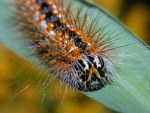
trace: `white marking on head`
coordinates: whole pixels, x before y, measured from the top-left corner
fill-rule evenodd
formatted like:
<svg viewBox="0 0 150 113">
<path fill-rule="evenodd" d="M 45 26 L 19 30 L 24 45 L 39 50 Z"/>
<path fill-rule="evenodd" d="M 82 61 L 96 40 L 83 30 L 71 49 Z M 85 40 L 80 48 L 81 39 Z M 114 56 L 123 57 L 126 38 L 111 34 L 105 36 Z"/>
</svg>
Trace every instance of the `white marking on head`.
<svg viewBox="0 0 150 113">
<path fill-rule="evenodd" d="M 89 70 L 89 66 L 86 60 L 84 59 L 82 59 L 83 62 L 85 66 L 84 69 L 84 71 Z"/>
<path fill-rule="evenodd" d="M 101 67 L 100 60 L 99 62 L 98 56 L 96 56 L 94 57 L 94 61 L 96 64 L 97 68 L 100 67 Z"/>
</svg>

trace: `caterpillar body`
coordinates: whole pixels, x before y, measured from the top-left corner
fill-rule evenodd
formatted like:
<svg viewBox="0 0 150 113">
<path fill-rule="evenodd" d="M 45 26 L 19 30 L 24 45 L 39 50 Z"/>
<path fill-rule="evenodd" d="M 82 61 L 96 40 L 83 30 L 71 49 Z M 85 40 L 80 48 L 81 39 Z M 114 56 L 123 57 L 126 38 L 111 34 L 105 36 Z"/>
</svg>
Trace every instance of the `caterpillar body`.
<svg viewBox="0 0 150 113">
<path fill-rule="evenodd" d="M 108 66 L 110 62 L 104 53 L 103 47 L 98 44 L 102 45 L 101 41 L 100 36 L 96 35 L 97 31 L 93 31 L 95 24 L 94 22 L 88 23 L 88 15 L 84 15 L 84 17 L 80 17 L 80 8 L 75 15 L 74 11 L 70 9 L 70 6 L 64 7 L 64 0 L 15 0 L 16 5 L 19 17 L 21 22 L 24 23 L 21 27 L 25 29 L 29 28 L 34 30 L 35 32 L 29 34 L 31 40 L 37 54 L 39 58 L 44 64 L 48 66 L 50 72 L 59 78 L 64 82 L 69 85 L 73 88 L 83 91 L 94 91 L 102 88 L 107 85 L 111 83 L 111 79 L 112 73 L 109 69 Z"/>
</svg>

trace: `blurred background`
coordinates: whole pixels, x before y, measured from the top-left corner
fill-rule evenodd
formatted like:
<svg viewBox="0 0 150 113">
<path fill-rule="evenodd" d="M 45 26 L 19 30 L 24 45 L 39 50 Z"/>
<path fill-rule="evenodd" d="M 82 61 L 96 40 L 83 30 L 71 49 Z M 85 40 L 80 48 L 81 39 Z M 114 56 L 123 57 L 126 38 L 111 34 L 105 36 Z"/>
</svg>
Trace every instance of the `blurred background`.
<svg viewBox="0 0 150 113">
<path fill-rule="evenodd" d="M 64 90 L 65 86 L 60 85 L 59 81 L 55 79 L 55 83 L 50 83 L 50 76 L 45 73 L 41 71 L 35 66 L 24 60 L 11 51 L 0 44 L 0 113 L 117 113 L 92 100 L 79 92 L 75 92 L 68 88 L 68 91 Z M 95 0 L 96 3 L 99 4 L 121 21 L 132 31 L 146 43 L 150 45 L 150 0 Z"/>
</svg>

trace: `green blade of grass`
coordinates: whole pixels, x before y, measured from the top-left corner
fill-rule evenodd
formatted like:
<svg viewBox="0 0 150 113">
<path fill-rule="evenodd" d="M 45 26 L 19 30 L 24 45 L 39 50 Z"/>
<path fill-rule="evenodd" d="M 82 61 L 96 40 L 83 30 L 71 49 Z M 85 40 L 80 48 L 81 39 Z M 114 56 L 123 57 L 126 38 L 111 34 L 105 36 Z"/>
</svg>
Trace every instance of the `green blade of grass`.
<svg viewBox="0 0 150 113">
<path fill-rule="evenodd" d="M 95 6 L 87 2 L 82 2 L 82 3 L 78 0 L 74 2 L 74 5 L 81 6 L 85 8 L 89 6 L 88 10 L 92 12 L 92 16 L 95 17 L 98 13 L 100 16 L 100 18 L 97 26 L 105 26 L 109 24 L 109 25 L 104 32 L 111 31 L 115 31 L 119 33 L 119 32 L 123 31 L 123 33 L 115 36 L 119 39 L 113 44 L 116 46 L 121 48 L 116 49 L 117 53 L 112 53 L 112 61 L 115 62 L 117 69 L 114 70 L 114 76 L 116 76 L 116 80 L 110 85 L 109 85 L 102 89 L 94 92 L 89 92 L 83 93 L 86 95 L 90 97 L 98 102 L 102 103 L 108 107 L 118 111 L 120 112 L 129 113 L 149 113 L 150 111 L 150 51 L 148 46 L 147 46 L 132 33 L 122 25 L 122 24 L 100 8 L 98 8 Z M 5 2 L 0 1 L 0 12 L 1 16 L 0 21 L 0 42 L 5 45 L 24 58 L 34 63 L 35 63 L 33 59 L 36 59 L 36 56 L 31 57 L 27 56 L 29 55 L 29 50 L 26 48 L 25 43 L 27 43 L 25 40 L 16 38 L 20 36 L 20 34 L 11 28 L 12 24 L 11 16 L 14 14 L 11 11 L 11 5 L 5 4 L 3 3 Z M 124 47 L 120 47 L 120 46 L 126 45 L 128 44 L 132 44 Z M 113 36 L 109 36 L 110 38 L 114 38 L 114 34 Z"/>
</svg>

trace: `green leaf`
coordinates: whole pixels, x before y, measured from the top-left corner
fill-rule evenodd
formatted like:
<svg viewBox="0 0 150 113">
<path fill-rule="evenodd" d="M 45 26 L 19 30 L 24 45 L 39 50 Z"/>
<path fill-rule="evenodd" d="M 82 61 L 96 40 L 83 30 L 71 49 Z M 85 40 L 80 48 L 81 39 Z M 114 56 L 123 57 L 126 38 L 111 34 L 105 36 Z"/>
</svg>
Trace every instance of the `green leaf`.
<svg viewBox="0 0 150 113">
<path fill-rule="evenodd" d="M 105 38 L 110 38 L 119 39 L 115 41 L 114 41 L 113 45 L 119 48 L 112 50 L 111 57 L 110 55 L 111 59 L 115 64 L 114 73 L 114 83 L 105 87 L 100 90 L 92 92 L 88 92 L 84 93 L 86 95 L 110 108 L 111 108 L 120 112 L 129 113 L 149 113 L 150 111 L 150 51 L 148 46 L 147 46 L 138 38 L 125 27 L 117 20 L 106 12 L 105 11 L 86 1 L 74 0 L 75 1 L 71 0 L 75 6 L 80 6 L 86 8 L 84 9 L 88 8 L 89 12 L 91 12 L 91 17 L 95 17 L 98 14 L 100 18 L 97 24 L 98 27 L 105 26 L 107 26 L 104 32 L 105 35 L 109 30 L 109 32 L 113 32 L 113 34 Z M 4 2 L 0 1 L 0 12 L 1 16 L 0 21 L 0 42 L 5 45 L 24 58 L 34 63 L 35 63 L 33 59 L 36 59 L 36 56 L 30 57 L 28 56 L 29 52 L 29 48 L 26 48 L 26 43 L 27 43 L 23 38 L 19 39 L 20 35 L 17 31 L 12 28 L 12 22 L 15 21 L 11 19 L 12 15 L 14 15 L 11 10 L 12 5 L 10 4 L 5 4 Z M 124 46 L 125 47 L 120 47 L 120 46 Z"/>
</svg>

